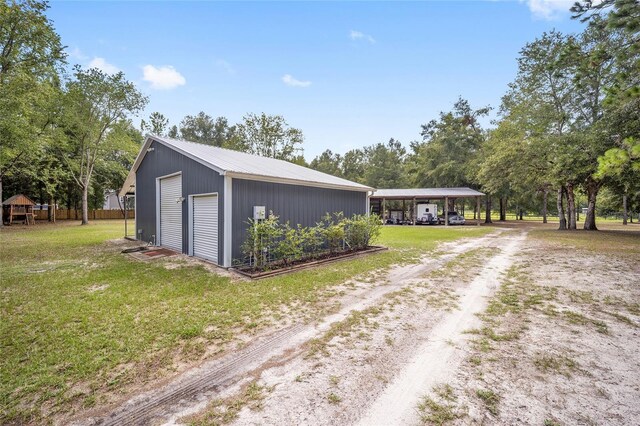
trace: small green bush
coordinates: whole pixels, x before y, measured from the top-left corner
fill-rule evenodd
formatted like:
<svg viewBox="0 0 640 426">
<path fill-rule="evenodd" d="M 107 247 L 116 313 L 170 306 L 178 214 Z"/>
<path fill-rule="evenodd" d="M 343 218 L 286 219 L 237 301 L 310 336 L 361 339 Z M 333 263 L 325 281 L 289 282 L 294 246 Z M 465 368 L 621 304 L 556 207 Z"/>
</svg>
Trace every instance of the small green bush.
<svg viewBox="0 0 640 426">
<path fill-rule="evenodd" d="M 382 223 L 380 219 L 377 215 L 355 215 L 350 218 L 344 220 L 345 238 L 346 245 L 352 249 L 363 249 L 369 246 L 371 242 L 378 238 L 380 234 L 382 226 Z"/>
<path fill-rule="evenodd" d="M 274 255 L 276 259 L 281 259 L 287 265 L 296 260 L 301 259 L 304 253 L 303 240 L 301 229 L 301 227 L 291 228 L 288 222 L 280 226 L 282 238 L 275 244 Z"/>
<path fill-rule="evenodd" d="M 298 224 L 298 231 L 301 241 L 303 252 L 309 254 L 313 256 L 323 251 L 325 244 L 322 227 L 318 225 L 311 227 L 304 227 Z"/>
<path fill-rule="evenodd" d="M 322 231 L 328 246 L 329 252 L 334 253 L 343 249 L 345 244 L 344 240 L 345 234 L 345 220 L 342 212 L 339 212 L 332 215 L 328 213 L 325 215 L 320 223 Z"/>
<path fill-rule="evenodd" d="M 267 267 L 275 262 L 280 262 L 287 266 L 294 261 L 315 258 L 327 252 L 332 254 L 347 250 L 358 250 L 367 248 L 380 234 L 382 225 L 379 216 L 355 215 L 350 218 L 345 218 L 342 212 L 330 214 L 328 212 L 316 226 L 304 227 L 299 224 L 294 228 L 287 222 L 283 224 L 279 223 L 279 217 L 270 212 L 269 218 L 262 220 L 248 219 L 249 227 L 247 231 L 247 237 L 242 246 L 242 251 L 251 266 L 260 269 Z"/>
<path fill-rule="evenodd" d="M 280 238 L 282 234 L 282 230 L 279 224 L 279 217 L 270 212 L 268 218 L 261 220 L 255 220 L 250 218 L 247 223 L 249 224 L 247 232 L 247 237 L 242 246 L 242 251 L 249 259 L 249 263 L 259 268 L 263 267 L 270 262 L 270 254 L 276 243 Z"/>
</svg>

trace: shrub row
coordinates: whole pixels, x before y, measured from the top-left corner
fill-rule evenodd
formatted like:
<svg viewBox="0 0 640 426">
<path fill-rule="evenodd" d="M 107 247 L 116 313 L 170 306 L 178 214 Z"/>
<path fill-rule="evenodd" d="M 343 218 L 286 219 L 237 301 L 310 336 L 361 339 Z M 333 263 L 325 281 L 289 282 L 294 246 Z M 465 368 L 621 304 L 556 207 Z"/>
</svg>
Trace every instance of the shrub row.
<svg viewBox="0 0 640 426">
<path fill-rule="evenodd" d="M 248 224 L 247 237 L 242 246 L 242 251 L 245 257 L 244 261 L 238 263 L 247 264 L 257 269 L 262 269 L 279 264 L 286 266 L 294 262 L 304 260 L 311 260 L 322 256 L 331 255 L 343 252 L 365 249 L 378 238 L 382 226 L 380 218 L 374 215 L 354 215 L 349 218 L 344 217 L 343 213 L 326 214 L 314 227 L 304 227 L 300 225 L 293 227 L 288 222 L 280 223 L 279 217 L 270 212 L 268 219 L 258 220 L 249 219 Z"/>
</svg>

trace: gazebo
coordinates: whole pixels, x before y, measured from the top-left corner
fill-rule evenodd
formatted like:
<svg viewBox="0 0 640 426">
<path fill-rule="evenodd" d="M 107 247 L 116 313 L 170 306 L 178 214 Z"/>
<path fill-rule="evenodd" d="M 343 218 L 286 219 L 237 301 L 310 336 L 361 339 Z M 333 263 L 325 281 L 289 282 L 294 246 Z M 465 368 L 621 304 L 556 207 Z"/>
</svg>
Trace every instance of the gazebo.
<svg viewBox="0 0 640 426">
<path fill-rule="evenodd" d="M 35 224 L 35 219 L 33 210 L 35 203 L 28 197 L 22 194 L 18 194 L 9 198 L 2 203 L 2 222 L 11 225 L 16 218 L 22 218 L 22 219 L 26 225 Z"/>
</svg>

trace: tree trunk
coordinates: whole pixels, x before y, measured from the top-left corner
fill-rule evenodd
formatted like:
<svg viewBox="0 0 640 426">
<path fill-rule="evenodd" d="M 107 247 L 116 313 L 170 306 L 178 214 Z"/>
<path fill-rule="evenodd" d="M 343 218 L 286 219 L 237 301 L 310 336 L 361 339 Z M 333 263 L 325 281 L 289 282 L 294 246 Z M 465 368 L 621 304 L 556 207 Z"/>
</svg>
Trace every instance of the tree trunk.
<svg viewBox="0 0 640 426">
<path fill-rule="evenodd" d="M 66 199 L 67 207 L 67 211 L 70 211 L 72 208 L 72 189 L 71 184 L 68 184 L 67 187 L 67 201 Z"/>
<path fill-rule="evenodd" d="M 586 189 L 588 202 L 587 211 L 583 229 L 588 230 L 597 230 L 596 223 L 595 210 L 596 204 L 596 200 L 599 189 L 599 185 L 595 181 L 591 180 L 587 183 Z"/>
<path fill-rule="evenodd" d="M 523 209 L 521 208 L 519 208 L 519 220 L 523 221 L 521 220 L 523 220 Z"/>
<path fill-rule="evenodd" d="M 507 219 L 506 220 L 507 216 L 508 200 L 508 199 L 506 196 L 504 199 L 503 213 L 502 214 L 504 218 L 505 222 Z"/>
<path fill-rule="evenodd" d="M 628 217 L 627 200 L 627 196 L 625 193 L 623 196 L 623 225 L 627 225 Z"/>
<path fill-rule="evenodd" d="M 576 219 L 575 196 L 574 191 L 573 184 L 569 182 L 566 186 L 567 206 L 568 230 L 577 230 Z"/>
<path fill-rule="evenodd" d="M 542 210 L 543 216 L 543 223 L 547 223 L 548 222 L 547 218 L 548 210 L 548 190 L 549 189 L 545 188 L 543 194 L 543 212 Z"/>
<path fill-rule="evenodd" d="M 88 185 L 84 185 L 82 189 L 82 220 L 81 224 L 86 226 L 89 222 L 88 213 Z"/>
<path fill-rule="evenodd" d="M 492 223 L 491 216 L 491 198 L 489 194 L 487 194 L 486 197 L 486 203 L 485 222 L 486 224 Z"/>
<path fill-rule="evenodd" d="M 567 228 L 566 223 L 566 219 L 564 210 L 563 199 L 563 195 L 564 191 L 562 186 L 558 189 L 557 194 L 557 208 L 559 220 L 559 230 L 566 230 Z"/>
<path fill-rule="evenodd" d="M 126 205 L 126 195 L 124 198 L 122 204 L 119 195 L 117 195 L 117 199 L 119 208 L 124 219 L 125 218 L 126 220 L 126 207 L 127 206 L 123 206 L 124 203 Z"/>
<path fill-rule="evenodd" d="M 47 219 L 49 223 L 53 221 L 52 210 L 52 197 L 50 196 L 47 203 L 48 203 Z"/>
<path fill-rule="evenodd" d="M 4 225 L 4 209 L 1 204 L 3 200 L 2 180 L 2 176 L 0 176 L 0 227 L 3 227 Z"/>
</svg>

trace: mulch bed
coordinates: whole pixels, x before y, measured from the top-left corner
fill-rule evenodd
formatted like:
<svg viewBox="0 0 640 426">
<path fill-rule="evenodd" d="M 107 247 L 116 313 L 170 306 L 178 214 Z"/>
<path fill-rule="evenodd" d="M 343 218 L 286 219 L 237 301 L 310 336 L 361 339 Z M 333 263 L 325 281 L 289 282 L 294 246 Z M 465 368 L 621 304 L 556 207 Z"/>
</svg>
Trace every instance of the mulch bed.
<svg viewBox="0 0 640 426">
<path fill-rule="evenodd" d="M 344 260 L 364 255 L 378 252 L 388 250 L 386 247 L 376 246 L 371 246 L 366 249 L 347 252 L 343 252 L 335 254 L 326 254 L 321 258 L 317 258 L 310 261 L 304 261 L 286 266 L 271 267 L 275 269 L 263 270 L 257 270 L 252 267 L 242 267 L 228 268 L 232 271 L 249 278 L 254 279 L 260 279 L 293 272 L 300 270 L 305 269 L 332 262 Z"/>
</svg>

